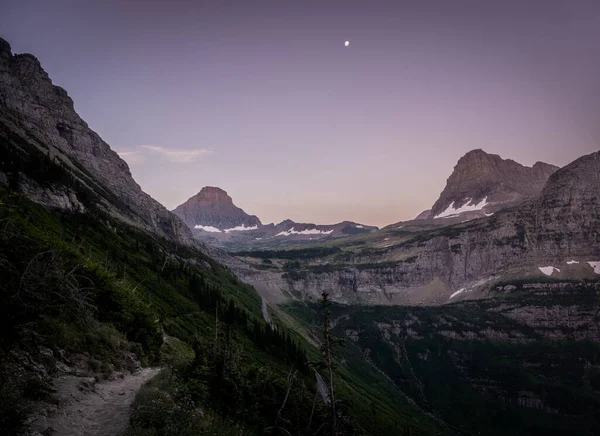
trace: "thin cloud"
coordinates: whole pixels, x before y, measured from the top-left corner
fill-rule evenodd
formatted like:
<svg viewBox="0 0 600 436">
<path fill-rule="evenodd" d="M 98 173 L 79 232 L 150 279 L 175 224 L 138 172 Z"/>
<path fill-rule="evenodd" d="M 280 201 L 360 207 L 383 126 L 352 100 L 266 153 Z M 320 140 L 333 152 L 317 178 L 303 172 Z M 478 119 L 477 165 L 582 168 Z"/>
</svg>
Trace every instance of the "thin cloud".
<svg viewBox="0 0 600 436">
<path fill-rule="evenodd" d="M 117 154 L 121 157 L 125 157 L 137 154 L 139 152 L 133 151 L 125 151 L 121 152 L 117 152 Z"/>
<path fill-rule="evenodd" d="M 187 150 L 169 149 L 159 146 L 143 145 L 139 147 L 158 155 L 159 155 L 163 158 L 173 163 L 190 163 L 195 161 L 205 155 L 213 153 L 212 151 L 207 149 L 191 149 Z"/>
<path fill-rule="evenodd" d="M 120 158 L 121 158 L 126 161 L 129 165 L 142 163 L 143 159 L 143 155 L 142 157 L 140 153 L 141 152 L 137 151 L 123 150 L 125 151 L 116 151 Z"/>
</svg>

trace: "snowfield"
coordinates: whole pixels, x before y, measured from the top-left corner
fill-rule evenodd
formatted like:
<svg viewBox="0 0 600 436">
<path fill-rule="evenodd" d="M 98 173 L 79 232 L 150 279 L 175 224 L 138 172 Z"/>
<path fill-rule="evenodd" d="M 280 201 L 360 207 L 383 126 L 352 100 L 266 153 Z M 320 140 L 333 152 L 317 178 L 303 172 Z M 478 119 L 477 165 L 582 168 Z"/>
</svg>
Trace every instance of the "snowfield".
<svg viewBox="0 0 600 436">
<path fill-rule="evenodd" d="M 241 226 L 237 226 L 232 228 L 226 229 L 225 228 L 224 232 L 227 233 L 234 231 L 245 231 L 256 230 L 258 229 L 258 225 L 247 227 L 243 224 Z"/>
<path fill-rule="evenodd" d="M 548 266 L 546 267 L 538 267 L 539 270 L 544 274 L 548 276 L 551 276 L 554 271 L 555 270 L 559 272 L 561 270 L 552 266 Z"/>
<path fill-rule="evenodd" d="M 211 226 L 195 225 L 194 227 L 195 229 L 199 229 L 207 232 L 220 233 L 221 233 L 221 229 L 220 231 L 218 228 Z"/>
<path fill-rule="evenodd" d="M 482 210 L 487 204 L 487 197 L 484 197 L 479 203 L 475 204 L 470 203 L 474 200 L 469 198 L 465 204 L 458 208 L 453 207 L 455 203 L 454 201 L 442 212 L 434 217 L 434 219 L 452 217 L 466 212 Z"/>
</svg>

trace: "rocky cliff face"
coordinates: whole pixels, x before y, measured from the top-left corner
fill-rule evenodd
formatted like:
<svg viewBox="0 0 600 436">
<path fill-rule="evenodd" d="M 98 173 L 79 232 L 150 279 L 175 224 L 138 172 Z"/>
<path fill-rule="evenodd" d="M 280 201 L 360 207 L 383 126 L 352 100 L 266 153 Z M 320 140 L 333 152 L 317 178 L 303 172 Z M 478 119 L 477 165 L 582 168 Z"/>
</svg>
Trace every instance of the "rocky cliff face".
<svg viewBox="0 0 600 436">
<path fill-rule="evenodd" d="M 597 317 L 599 283 L 577 283 L 557 281 L 553 283 L 524 282 L 493 287 L 494 299 L 471 301 L 440 307 L 377 307 L 361 310 L 346 306 L 337 306 L 333 312 L 334 332 L 358 349 L 367 360 L 390 377 L 390 381 L 426 410 L 461 428 L 467 434 L 481 433 L 468 427 L 480 419 L 486 429 L 482 434 L 506 434 L 502 421 L 525 422 L 516 417 L 546 416 L 538 422 L 540 433 L 572 434 L 589 411 L 598 409 L 600 386 L 593 381 L 600 368 L 598 356 L 600 333 Z M 514 434 L 532 434 L 531 421 L 526 421 L 528 429 Z M 600 422 L 592 420 L 586 424 L 597 429 Z M 452 381 L 453 388 L 448 389 L 447 379 Z M 495 425 L 484 416 L 489 413 Z"/>
<path fill-rule="evenodd" d="M 499 212 L 489 217 L 447 227 L 411 233 L 402 229 L 388 229 L 378 233 L 370 240 L 357 241 L 355 245 L 348 244 L 344 250 L 305 260 L 299 256 L 296 264 L 282 260 L 265 268 L 265 276 L 270 283 L 302 298 L 315 299 L 326 289 L 336 301 L 387 304 L 440 304 L 464 299 L 482 297 L 491 284 L 509 277 L 570 278 L 598 279 L 600 271 L 594 262 L 600 261 L 600 164 L 600 151 L 580 158 L 551 176 L 539 197 L 516 208 Z"/>
<path fill-rule="evenodd" d="M 256 216 L 247 214 L 240 208 L 234 205 L 232 198 L 223 190 L 217 187 L 203 187 L 200 192 L 173 210 L 173 213 L 180 217 L 192 230 L 195 226 L 212 227 L 222 231 L 238 227 L 253 227 L 262 226 L 262 224 Z"/>
<path fill-rule="evenodd" d="M 428 219 L 452 218 L 456 215 L 460 215 L 462 219 L 480 217 L 523 202 L 538 195 L 541 191 L 549 177 L 559 168 L 539 161 L 531 167 L 524 166 L 510 159 L 506 160 L 497 155 L 489 154 L 481 150 L 472 150 L 459 160 L 447 182 L 446 186 L 439 198 L 433 206 L 429 215 Z"/>
<path fill-rule="evenodd" d="M 0 135 L 3 159 L 0 171 L 0 182 L 9 183 L 35 200 L 50 207 L 77 210 L 83 209 L 81 194 L 58 182 L 43 186 L 44 181 L 35 175 L 34 161 L 27 170 L 24 165 L 34 152 L 43 156 L 48 166 L 62 166 L 68 169 L 71 184 L 77 183 L 89 193 L 93 193 L 94 202 L 103 209 L 143 228 L 175 241 L 192 245 L 194 240 L 187 226 L 160 204 L 145 193 L 133 179 L 127 164 L 83 121 L 75 111 L 73 102 L 64 89 L 54 85 L 36 58 L 29 54 L 13 55 L 9 44 L 0 38 Z"/>
</svg>

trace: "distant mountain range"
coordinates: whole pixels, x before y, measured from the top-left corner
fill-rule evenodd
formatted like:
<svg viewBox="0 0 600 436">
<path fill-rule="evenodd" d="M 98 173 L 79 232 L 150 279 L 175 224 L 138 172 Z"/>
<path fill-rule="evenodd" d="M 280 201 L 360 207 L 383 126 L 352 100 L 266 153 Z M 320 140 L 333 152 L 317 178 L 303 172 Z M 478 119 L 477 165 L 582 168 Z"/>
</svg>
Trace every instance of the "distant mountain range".
<svg viewBox="0 0 600 436">
<path fill-rule="evenodd" d="M 318 243 L 309 250 L 294 250 L 244 255 L 244 261 L 255 265 L 270 261 L 265 280 L 274 288 L 282 289 L 299 299 L 315 299 L 326 289 L 339 303 L 432 305 L 488 296 L 491 287 L 506 280 L 529 279 L 597 280 L 600 269 L 600 196 L 598 189 L 600 177 L 600 151 L 578 159 L 553 173 L 537 196 L 527 199 L 540 186 L 533 183 L 527 188 L 526 182 L 514 183 L 514 193 L 518 187 L 522 192 L 507 197 L 504 210 L 500 199 L 510 190 L 500 183 L 496 186 L 483 182 L 481 194 L 466 189 L 457 194 L 443 194 L 430 214 L 433 218 L 388 227 L 360 238 L 351 238 L 324 246 Z M 458 216 L 439 217 L 457 197 L 464 201 L 466 196 L 472 196 L 476 205 L 486 203 L 480 210 L 453 212 Z M 487 162 L 503 162 L 495 157 L 488 160 L 481 151 L 476 151 Z M 300 261 L 292 271 L 287 263 L 292 258 Z M 454 173 L 449 180 L 449 187 L 456 178 Z M 487 216 L 476 218 L 476 213 L 482 213 Z M 520 171 L 518 164 L 508 164 Z M 491 201 L 483 202 L 487 194 Z M 519 205 L 507 207 L 519 201 Z"/>
<path fill-rule="evenodd" d="M 537 162 L 531 168 L 508 159 L 477 149 L 469 152 L 459 159 L 440 196 L 431 208 L 419 214 L 414 220 L 392 224 L 385 228 L 396 228 L 400 227 L 423 228 L 439 227 L 492 215 L 497 212 L 520 204 L 538 195 L 551 175 L 560 168 L 543 162 Z M 376 231 L 377 227 L 346 221 L 331 225 L 320 225 L 309 223 L 297 223 L 288 219 L 278 224 L 263 224 L 257 216 L 248 214 L 234 204 L 232 199 L 223 189 L 208 186 L 173 210 L 190 228 L 197 239 L 213 245 L 231 250 L 270 249 L 293 245 L 320 242 Z"/>
<path fill-rule="evenodd" d="M 232 198 L 223 190 L 217 187 L 206 186 L 198 193 L 176 208 L 172 212 L 183 220 L 192 231 L 196 238 L 209 244 L 233 250 L 276 248 L 291 245 L 336 239 L 376 231 L 377 227 L 364 225 L 348 221 L 330 225 L 319 225 L 311 223 L 298 223 L 288 219 L 276 224 L 263 224 L 258 217 L 248 214 L 234 204 Z"/>
</svg>

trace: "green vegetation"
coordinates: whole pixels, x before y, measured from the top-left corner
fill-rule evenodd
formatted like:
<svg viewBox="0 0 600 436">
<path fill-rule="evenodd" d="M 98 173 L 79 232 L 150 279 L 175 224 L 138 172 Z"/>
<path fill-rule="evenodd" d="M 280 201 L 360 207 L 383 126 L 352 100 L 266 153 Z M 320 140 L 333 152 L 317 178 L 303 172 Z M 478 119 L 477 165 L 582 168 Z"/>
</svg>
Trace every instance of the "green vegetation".
<svg viewBox="0 0 600 436">
<path fill-rule="evenodd" d="M 325 312 L 316 305 L 296 303 L 272 313 L 273 326 L 265 324 L 260 313 L 261 299 L 253 288 L 240 282 L 230 271 L 194 248 L 181 246 L 116 220 L 95 206 L 101 201 L 111 202 L 127 213 L 128 207 L 95 183 L 82 167 L 77 178 L 62 163 L 22 142 L 19 147 L 28 153 L 2 153 L 0 170 L 8 175 L 11 186 L 17 186 L 23 174 L 49 189 L 62 185 L 76 192 L 87 212 L 76 214 L 51 212 L 10 191 L 0 189 L 0 349 L 0 434 L 18 434 L 27 416 L 28 401 L 50 398 L 50 379 L 58 373 L 55 365 L 45 364 L 39 350 L 43 347 L 66 360 L 78 355 L 90 374 L 101 376 L 130 367 L 132 355 L 144 365 L 159 365 L 167 368 L 137 395 L 128 435 L 240 435 L 266 434 L 326 435 L 335 427 L 343 435 L 516 434 L 529 435 L 596 434 L 600 426 L 600 348 L 597 343 L 576 340 L 582 328 L 594 331 L 595 326 L 574 324 L 555 328 L 568 339 L 548 341 L 541 334 L 546 327 L 534 330 L 501 314 L 505 307 L 598 306 L 595 283 L 574 283 L 570 289 L 552 294 L 532 292 L 527 283 L 511 282 L 515 290 L 498 298 L 432 308 L 328 306 Z M 297 250 L 241 253 L 261 259 L 263 268 L 279 268 L 272 259 L 283 259 L 286 278 L 301 279 L 308 271 L 325 272 L 349 265 L 356 249 L 366 254 L 381 251 L 374 236 L 368 234 Z M 462 225 L 421 232 L 390 231 L 395 243 L 417 246 L 436 236 L 455 236 L 467 227 Z M 334 369 L 331 375 L 323 374 L 335 387 L 335 412 L 322 400 L 315 387 L 315 370 L 325 372 Z M 319 345 L 334 336 L 346 338 L 344 347 L 336 348 L 331 361 L 323 367 Z M 361 265 L 365 268 L 387 268 L 399 262 L 414 262 L 414 256 L 401 260 Z M 45 369 L 37 373 L 18 365 L 25 359 L 39 362 Z M 337 265 L 326 264 L 323 259 L 334 259 Z M 450 250 L 462 250 L 457 243 Z"/>
<path fill-rule="evenodd" d="M 275 314 L 275 328 L 265 324 L 260 313 L 260 298 L 252 288 L 242 283 L 227 269 L 193 248 L 179 246 L 118 221 L 92 207 L 82 214 L 51 213 L 19 195 L 0 189 L 0 308 L 1 338 L 0 357 L 4 370 L 0 375 L 2 433 L 18 433 L 27 414 L 26 400 L 46 398 L 48 381 L 30 373 L 10 379 L 16 364 L 13 352 L 24 352 L 36 359 L 41 346 L 65 357 L 83 355 L 89 373 L 108 375 L 111 371 L 127 369 L 132 352 L 144 365 L 160 365 L 170 367 L 169 374 L 139 394 L 129 434 L 197 434 L 199 428 L 206 434 L 310 434 L 324 434 L 329 409 L 316 393 L 314 372 L 308 365 L 318 357 L 318 349 Z M 396 429 L 410 428 L 413 434 L 430 434 L 435 427 L 428 418 L 423 417 L 374 370 L 340 365 L 336 373 L 339 380 L 337 415 L 344 435 L 395 434 Z M 372 404 L 376 404 L 381 417 L 373 421 Z M 55 366 L 47 366 L 49 377 L 57 375 Z"/>
<path fill-rule="evenodd" d="M 594 325 L 558 326 L 553 328 L 573 339 L 549 340 L 543 336 L 547 327 L 534 329 L 502 315 L 499 309 L 508 305 L 526 308 L 536 304 L 542 310 L 548 306 L 572 307 L 577 303 L 589 308 L 598 307 L 597 284 L 583 283 L 550 295 L 546 292 L 537 295 L 530 289 L 497 299 L 457 303 L 442 307 L 359 307 L 331 305 L 331 315 L 335 322 L 334 333 L 346 338 L 347 357 L 346 366 L 357 364 L 366 358 L 387 375 L 395 385 L 414 400 L 423 410 L 439 417 L 452 429 L 469 434 L 560 435 L 564 434 L 585 435 L 597 434 L 600 429 L 600 344 L 576 339 L 578 332 L 594 331 Z M 285 309 L 304 325 L 317 325 L 319 318 L 318 305 L 293 303 Z"/>
</svg>

